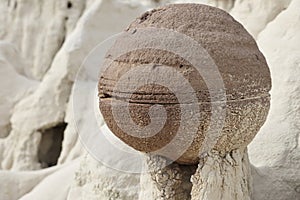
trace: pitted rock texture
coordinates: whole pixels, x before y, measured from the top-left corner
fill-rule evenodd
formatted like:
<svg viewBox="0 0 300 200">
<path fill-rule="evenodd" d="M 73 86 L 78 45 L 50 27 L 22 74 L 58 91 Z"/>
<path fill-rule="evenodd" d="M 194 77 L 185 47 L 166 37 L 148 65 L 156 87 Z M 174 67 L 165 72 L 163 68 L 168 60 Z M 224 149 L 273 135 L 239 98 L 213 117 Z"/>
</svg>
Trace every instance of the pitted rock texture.
<svg viewBox="0 0 300 200">
<path fill-rule="evenodd" d="M 190 180 L 191 176 L 196 172 L 197 165 L 180 165 L 176 163 L 163 167 L 167 161 L 164 157 L 150 155 L 147 158 L 147 168 L 150 172 L 141 175 L 141 189 L 139 197 L 139 200 L 151 199 L 160 200 L 186 200 L 191 199 L 191 194 L 192 184 Z"/>
<path fill-rule="evenodd" d="M 126 31 L 134 37 L 143 28 L 158 28 L 169 29 L 187 35 L 199 43 L 209 54 L 218 68 L 224 83 L 227 101 L 225 110 L 226 117 L 221 136 L 218 138 L 217 145 L 210 147 L 225 153 L 237 148 L 244 147 L 251 141 L 265 120 L 269 109 L 269 91 L 271 87 L 270 73 L 264 57 L 258 48 L 255 41 L 247 31 L 226 12 L 216 8 L 199 4 L 173 4 L 147 12 L 130 24 Z M 185 79 L 189 81 L 196 94 L 201 114 L 197 134 L 191 146 L 177 161 L 180 163 L 193 164 L 198 162 L 199 151 L 206 136 L 207 129 L 211 121 L 211 103 L 218 104 L 218 102 L 211 102 L 208 89 L 205 82 L 201 76 L 189 62 L 178 55 L 164 50 L 156 49 L 142 49 L 131 51 L 118 57 L 114 48 L 128 48 L 126 41 L 127 36 L 120 36 L 112 48 L 108 51 L 106 60 L 109 65 L 106 71 L 100 77 L 99 86 L 100 108 L 106 122 L 111 130 L 123 141 L 139 151 L 150 152 L 162 148 L 178 133 L 182 142 L 192 132 L 185 132 L 177 133 L 182 114 L 176 96 L 168 88 L 151 84 L 140 87 L 129 99 L 123 94 L 131 91 L 114 91 L 117 81 L 127 72 L 142 64 L 153 64 L 153 70 L 160 70 L 164 65 L 172 67 L 181 73 Z M 138 125 L 145 126 L 149 123 L 149 108 L 156 103 L 164 106 L 168 117 L 164 127 L 154 137 L 140 138 L 129 135 L 122 129 L 118 127 L 122 121 L 115 122 L 111 105 L 114 99 L 120 99 L 129 102 L 130 112 L 132 118 Z M 173 148 L 161 154 L 167 157 L 177 150 Z M 134 85 L 133 77 L 123 84 Z M 134 128 L 124 122 L 121 126 L 127 126 L 127 130 Z M 149 36 L 149 41 L 154 43 L 157 38 Z M 189 107 L 189 102 L 182 106 Z M 125 120 L 126 115 L 120 114 Z M 219 95 L 219 90 L 213 93 Z M 179 141 L 177 148 L 181 145 Z"/>
</svg>

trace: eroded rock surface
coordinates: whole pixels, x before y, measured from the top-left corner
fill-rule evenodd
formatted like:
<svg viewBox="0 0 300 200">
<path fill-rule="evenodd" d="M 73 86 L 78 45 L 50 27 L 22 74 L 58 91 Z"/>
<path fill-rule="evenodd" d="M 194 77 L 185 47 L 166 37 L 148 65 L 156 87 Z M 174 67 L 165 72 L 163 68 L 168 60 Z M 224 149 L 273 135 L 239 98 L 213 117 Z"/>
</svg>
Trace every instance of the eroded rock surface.
<svg viewBox="0 0 300 200">
<path fill-rule="evenodd" d="M 262 31 L 258 39 L 259 46 L 266 57 L 269 64 L 272 76 L 271 107 L 267 121 L 249 148 L 250 158 L 251 162 L 258 168 L 256 176 L 259 186 L 255 187 L 255 199 L 263 200 L 270 199 L 278 200 L 285 199 L 300 199 L 299 189 L 300 183 L 300 148 L 299 144 L 300 140 L 300 77 L 300 23 L 299 19 L 300 15 L 299 11 L 300 1 L 293 0 L 287 9 L 279 14 L 275 20 L 268 24 L 265 30 Z M 263 188 L 261 183 L 265 183 Z"/>
<path fill-rule="evenodd" d="M 23 199 L 43 199 L 48 189 L 55 185 L 58 192 L 49 194 L 48 198 L 55 199 L 96 199 L 100 197 L 115 199 L 137 199 L 143 186 L 150 178 L 142 179 L 143 184 L 139 185 L 139 177 L 113 171 L 103 166 L 89 156 L 86 156 L 77 137 L 72 115 L 72 104 L 69 100 L 74 79 L 77 70 L 84 57 L 96 43 L 121 30 L 131 21 L 143 11 L 136 11 L 137 7 L 144 11 L 153 6 L 160 5 L 168 1 L 126 1 L 125 5 L 123 0 L 90 0 L 85 2 L 80 0 L 60 1 L 38 1 L 9 0 L 0 2 L 0 39 L 13 43 L 13 47 L 6 42 L 0 44 L 1 85 L 0 96 L 1 105 L 0 128 L 0 168 L 10 170 L 0 172 L 1 180 L 0 199 L 18 199 L 28 193 Z M 260 48 L 266 57 L 271 69 L 273 84 L 271 108 L 270 115 L 266 124 L 249 148 L 251 162 L 256 166 L 252 168 L 252 176 L 254 180 L 254 188 L 253 199 L 258 200 L 293 200 L 299 199 L 300 183 L 299 176 L 299 93 L 299 42 L 299 0 L 282 0 L 278 1 L 264 0 L 247 1 L 236 0 L 232 8 L 232 1 L 210 0 L 211 4 L 229 11 L 238 20 L 258 39 Z M 16 172 L 16 170 L 40 169 L 41 165 L 37 157 L 43 132 L 50 132 L 63 123 L 68 123 L 64 133 L 62 153 L 58 159 L 58 164 L 69 163 L 58 168 L 54 167 L 33 172 Z M 73 160 L 80 156 L 82 160 L 79 167 Z M 178 0 L 175 2 L 187 2 L 187 0 Z M 60 185 L 63 176 L 65 181 Z M 194 4 L 201 1 L 193 0 Z M 49 175 L 49 179 L 42 180 Z M 33 81 L 29 79 L 35 79 L 40 81 Z M 15 49 L 20 50 L 18 54 Z"/>
</svg>

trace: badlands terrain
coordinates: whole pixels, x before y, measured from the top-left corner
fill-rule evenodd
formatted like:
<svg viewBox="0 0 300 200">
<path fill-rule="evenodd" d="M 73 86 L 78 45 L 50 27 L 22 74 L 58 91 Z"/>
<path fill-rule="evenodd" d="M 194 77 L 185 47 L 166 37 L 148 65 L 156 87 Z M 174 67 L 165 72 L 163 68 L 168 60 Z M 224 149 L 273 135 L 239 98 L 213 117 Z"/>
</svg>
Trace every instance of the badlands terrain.
<svg viewBox="0 0 300 200">
<path fill-rule="evenodd" d="M 196 0 L 152 0 L 50 0 L 2 0 L 0 4 L 0 75 L 1 79 L 0 92 L 0 200 L 77 200 L 88 199 L 113 200 L 148 200 L 146 185 L 138 174 L 125 173 L 109 167 L 96 160 L 83 146 L 78 135 L 79 132 L 92 132 L 93 127 L 90 123 L 87 103 L 76 105 L 76 113 L 73 106 L 74 88 L 77 73 L 84 60 L 94 47 L 109 37 L 122 31 L 131 22 L 142 13 L 155 7 L 169 3 L 205 3 L 225 10 L 241 23 L 256 40 L 269 65 L 272 77 L 271 108 L 266 122 L 248 148 L 251 166 L 252 188 L 252 200 L 300 200 L 300 194 L 300 11 L 300 0 L 211 0 L 204 1 Z M 82 97 L 88 97 L 98 83 L 94 78 L 86 77 L 85 90 L 81 91 Z"/>
</svg>

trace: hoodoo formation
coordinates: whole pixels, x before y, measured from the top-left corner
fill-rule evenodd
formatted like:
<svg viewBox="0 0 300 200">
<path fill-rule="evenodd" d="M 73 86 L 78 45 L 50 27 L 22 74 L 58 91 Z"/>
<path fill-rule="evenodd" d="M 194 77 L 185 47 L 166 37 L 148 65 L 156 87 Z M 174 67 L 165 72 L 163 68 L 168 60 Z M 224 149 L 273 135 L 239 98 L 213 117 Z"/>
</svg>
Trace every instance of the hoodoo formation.
<svg viewBox="0 0 300 200">
<path fill-rule="evenodd" d="M 226 106 L 225 111 L 226 115 L 221 133 L 212 149 L 224 154 L 228 153 L 235 149 L 246 147 L 254 137 L 265 121 L 269 108 L 269 92 L 271 88 L 270 72 L 264 57 L 258 48 L 255 41 L 242 25 L 236 21 L 226 12 L 217 8 L 199 4 L 173 4 L 147 12 L 130 24 L 126 31 L 134 37 L 141 29 L 150 28 L 166 29 L 186 35 L 196 41 L 206 50 L 217 67 L 223 80 L 226 96 Z M 129 71 L 144 64 L 153 65 L 153 70 L 159 70 L 168 65 L 176 70 L 190 83 L 197 98 L 201 118 L 198 122 L 198 130 L 193 141 L 189 147 L 177 161 L 181 164 L 194 164 L 198 162 L 199 151 L 207 134 L 211 121 L 211 104 L 218 105 L 219 102 L 213 102 L 210 98 L 210 92 L 202 76 L 189 61 L 171 52 L 161 49 L 153 49 L 145 48 L 132 51 L 120 56 L 116 56 L 114 50 L 119 44 L 121 49 L 126 42 L 127 37 L 121 35 L 108 53 L 105 62 L 110 64 L 101 75 L 99 82 L 100 109 L 108 126 L 117 137 L 135 149 L 144 152 L 152 152 L 164 147 L 179 133 L 183 141 L 185 136 L 193 133 L 185 132 L 177 132 L 180 124 L 181 108 L 175 94 L 168 88 L 158 84 L 150 84 L 139 87 L 137 91 L 114 91 L 115 86 L 121 77 Z M 145 126 L 150 123 L 149 108 L 155 104 L 162 105 L 166 109 L 167 119 L 162 129 L 155 135 L 151 137 L 136 137 L 129 134 L 120 127 L 121 121 L 116 122 L 112 110 L 112 101 L 117 99 L 129 103 L 130 116 L 134 122 L 140 126 Z M 123 83 L 129 86 L 135 84 L 136 77 L 130 77 Z M 155 42 L 156 38 L 149 34 L 144 36 Z M 128 126 L 126 130 L 134 129 L 130 124 L 121 124 L 121 126 Z M 125 93 L 132 92 L 129 99 Z M 168 45 L 175 46 L 177 42 Z M 214 91 L 214 95 L 218 95 L 218 92 Z M 138 73 L 132 76 L 139 76 Z"/>
</svg>

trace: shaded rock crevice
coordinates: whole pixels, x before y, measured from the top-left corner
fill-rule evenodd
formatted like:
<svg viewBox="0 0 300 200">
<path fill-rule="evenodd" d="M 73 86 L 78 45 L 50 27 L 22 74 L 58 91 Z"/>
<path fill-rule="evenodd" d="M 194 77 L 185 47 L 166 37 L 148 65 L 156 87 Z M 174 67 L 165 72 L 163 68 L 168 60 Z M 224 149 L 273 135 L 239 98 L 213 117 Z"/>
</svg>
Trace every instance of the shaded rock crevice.
<svg viewBox="0 0 300 200">
<path fill-rule="evenodd" d="M 64 131 L 67 125 L 66 123 L 62 123 L 50 128 L 38 131 L 41 133 L 41 138 L 38 150 L 38 160 L 41 164 L 42 168 L 54 166 L 56 165 L 62 149 L 62 143 L 64 136 Z"/>
</svg>

